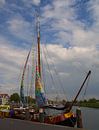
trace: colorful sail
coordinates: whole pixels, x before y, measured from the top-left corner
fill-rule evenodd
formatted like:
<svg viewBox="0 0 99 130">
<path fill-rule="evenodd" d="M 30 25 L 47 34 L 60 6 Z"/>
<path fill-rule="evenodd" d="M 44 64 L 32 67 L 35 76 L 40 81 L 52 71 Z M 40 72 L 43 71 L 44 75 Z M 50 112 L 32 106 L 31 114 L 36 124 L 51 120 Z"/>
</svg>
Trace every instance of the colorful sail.
<svg viewBox="0 0 99 130">
<path fill-rule="evenodd" d="M 38 107 L 42 107 L 46 105 L 46 100 L 44 90 L 42 85 L 40 76 L 38 71 L 38 67 L 36 65 L 36 74 L 35 87 L 35 94 L 36 100 Z"/>
</svg>

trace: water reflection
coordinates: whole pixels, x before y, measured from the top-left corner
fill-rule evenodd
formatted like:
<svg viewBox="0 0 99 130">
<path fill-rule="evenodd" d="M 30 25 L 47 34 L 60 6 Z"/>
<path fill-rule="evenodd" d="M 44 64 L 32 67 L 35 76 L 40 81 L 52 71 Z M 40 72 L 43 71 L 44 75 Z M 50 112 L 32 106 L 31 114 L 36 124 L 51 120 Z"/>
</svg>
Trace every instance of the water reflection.
<svg viewBox="0 0 99 130">
<path fill-rule="evenodd" d="M 99 109 L 89 108 L 85 107 L 81 107 L 82 113 L 83 123 L 83 127 L 88 130 L 99 130 Z M 75 111 L 75 106 L 74 109 Z"/>
</svg>

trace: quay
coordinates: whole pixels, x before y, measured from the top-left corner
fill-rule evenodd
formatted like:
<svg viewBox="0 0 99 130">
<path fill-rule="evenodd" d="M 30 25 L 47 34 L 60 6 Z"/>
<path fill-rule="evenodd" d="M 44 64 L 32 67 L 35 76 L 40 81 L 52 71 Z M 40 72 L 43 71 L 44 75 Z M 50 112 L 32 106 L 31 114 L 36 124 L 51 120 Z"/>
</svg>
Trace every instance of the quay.
<svg viewBox="0 0 99 130">
<path fill-rule="evenodd" d="M 65 126 L 53 125 L 46 124 L 42 123 L 33 122 L 25 120 L 14 119 L 8 118 L 2 118 L 4 119 L 0 119 L 0 130 L 86 130 L 82 128 L 74 128 Z"/>
</svg>

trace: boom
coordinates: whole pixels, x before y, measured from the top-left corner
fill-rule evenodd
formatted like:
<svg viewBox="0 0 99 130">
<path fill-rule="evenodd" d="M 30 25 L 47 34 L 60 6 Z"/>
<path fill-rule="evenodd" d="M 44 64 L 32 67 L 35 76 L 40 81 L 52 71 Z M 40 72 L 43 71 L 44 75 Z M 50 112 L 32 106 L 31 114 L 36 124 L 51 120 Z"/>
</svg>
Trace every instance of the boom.
<svg viewBox="0 0 99 130">
<path fill-rule="evenodd" d="M 76 101 L 80 93 L 86 82 L 91 73 L 90 69 L 89 72 L 87 74 L 86 79 L 85 77 L 84 81 L 81 86 L 77 94 L 72 102 L 72 104 L 70 106 L 68 111 L 69 111 L 73 108 L 72 107 Z"/>
</svg>

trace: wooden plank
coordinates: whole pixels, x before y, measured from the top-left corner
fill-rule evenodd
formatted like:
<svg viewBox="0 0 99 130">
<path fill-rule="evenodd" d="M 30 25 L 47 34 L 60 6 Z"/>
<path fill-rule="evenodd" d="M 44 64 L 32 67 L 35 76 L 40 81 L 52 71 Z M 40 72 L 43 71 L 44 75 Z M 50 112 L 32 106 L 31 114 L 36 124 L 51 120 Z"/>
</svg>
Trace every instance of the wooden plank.
<svg viewBox="0 0 99 130">
<path fill-rule="evenodd" d="M 3 118 L 5 119 L 0 119 L 0 130 L 85 130 L 81 128 L 82 129 L 68 127 L 55 125 L 51 125 L 42 123 L 33 122 L 24 120 L 13 119 L 7 118 L 9 119 Z"/>
</svg>

